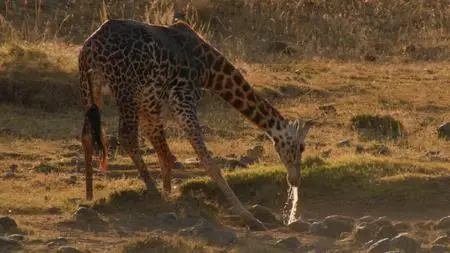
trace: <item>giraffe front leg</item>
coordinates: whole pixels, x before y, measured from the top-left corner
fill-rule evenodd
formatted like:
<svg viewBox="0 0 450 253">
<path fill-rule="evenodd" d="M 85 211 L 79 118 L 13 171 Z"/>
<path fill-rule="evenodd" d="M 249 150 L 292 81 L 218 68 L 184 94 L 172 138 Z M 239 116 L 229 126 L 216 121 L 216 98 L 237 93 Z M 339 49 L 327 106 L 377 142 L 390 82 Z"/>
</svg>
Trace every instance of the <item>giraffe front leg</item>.
<svg viewBox="0 0 450 253">
<path fill-rule="evenodd" d="M 182 103 L 183 101 L 178 100 L 172 103 L 175 103 L 174 112 L 181 127 L 185 132 L 190 143 L 191 144 L 200 160 L 202 166 L 207 169 L 211 177 L 224 194 L 235 210 L 252 229 L 261 230 L 267 230 L 263 223 L 254 217 L 243 205 L 237 197 L 223 176 L 220 170 L 209 153 L 204 142 L 198 118 L 194 107 Z"/>
<path fill-rule="evenodd" d="M 160 115 L 147 115 L 145 118 L 141 119 L 141 123 L 142 131 L 146 139 L 151 142 L 152 145 L 155 149 L 161 169 L 163 184 L 163 197 L 167 197 L 171 191 L 171 174 L 172 168 L 176 162 L 176 158 L 171 151 L 168 145 L 166 140 L 162 122 Z"/>
<path fill-rule="evenodd" d="M 138 118 L 137 114 L 128 112 L 126 115 L 122 114 L 120 115 L 119 132 L 119 140 L 121 144 L 121 148 L 130 156 L 134 164 L 138 170 L 140 175 L 146 186 L 147 192 L 151 195 L 159 195 L 154 181 L 151 177 L 147 168 L 143 160 L 139 146 L 138 129 Z"/>
</svg>

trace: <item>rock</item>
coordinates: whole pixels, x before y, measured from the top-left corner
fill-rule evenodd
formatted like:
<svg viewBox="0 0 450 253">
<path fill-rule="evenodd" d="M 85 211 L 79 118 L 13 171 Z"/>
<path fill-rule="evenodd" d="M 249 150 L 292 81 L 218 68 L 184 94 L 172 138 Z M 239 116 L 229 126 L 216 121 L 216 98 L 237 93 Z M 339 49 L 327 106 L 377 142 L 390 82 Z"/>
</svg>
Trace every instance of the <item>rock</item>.
<svg viewBox="0 0 450 253">
<path fill-rule="evenodd" d="M 445 138 L 446 140 L 450 140 L 450 122 L 446 122 L 439 126 L 438 130 L 438 136 L 441 138 Z"/>
<path fill-rule="evenodd" d="M 325 105 L 321 105 L 317 108 L 323 112 L 327 114 L 329 113 L 333 113 L 333 114 L 337 112 L 337 111 L 334 104 L 327 104 Z"/>
<path fill-rule="evenodd" d="M 267 47 L 266 51 L 267 53 L 280 54 L 292 55 L 296 50 L 284 42 L 280 41 L 271 41 Z"/>
<path fill-rule="evenodd" d="M 373 62 L 377 60 L 377 56 L 372 54 L 368 54 L 370 53 L 364 55 L 364 60 L 367 61 Z"/>
<path fill-rule="evenodd" d="M 374 243 L 368 248 L 367 252 L 370 253 L 384 253 L 390 249 L 390 241 L 388 238 L 384 238 L 384 239 L 378 241 Z"/>
<path fill-rule="evenodd" d="M 446 246 L 439 244 L 433 244 L 430 250 L 431 253 L 446 253 L 450 252 L 450 248 Z"/>
<path fill-rule="evenodd" d="M 391 246 L 409 253 L 413 253 L 421 251 L 420 250 L 420 244 L 406 233 L 401 233 L 395 237 L 390 240 Z"/>
<path fill-rule="evenodd" d="M 302 246 L 300 242 L 296 237 L 292 236 L 287 238 L 278 240 L 275 244 L 276 246 L 287 249 L 293 251 L 298 248 Z"/>
<path fill-rule="evenodd" d="M 433 244 L 438 244 L 445 245 L 450 244 L 450 237 L 448 236 L 443 235 L 441 236 L 440 236 L 433 241 Z"/>
<path fill-rule="evenodd" d="M 33 168 L 34 171 L 38 173 L 45 173 L 60 172 L 62 169 L 59 167 L 52 165 L 44 163 L 41 163 L 39 164 Z"/>
<path fill-rule="evenodd" d="M 47 241 L 47 245 L 48 247 L 59 246 L 64 245 L 68 243 L 68 240 L 66 238 L 62 237 L 57 237 L 59 238 L 52 239 Z"/>
<path fill-rule="evenodd" d="M 246 155 L 242 156 L 239 160 L 241 162 L 247 165 L 250 165 L 259 162 L 262 157 L 264 153 L 264 151 L 263 146 L 259 145 L 256 145 L 256 146 L 248 150 L 247 149 Z"/>
<path fill-rule="evenodd" d="M 373 225 L 372 224 L 377 226 L 381 228 L 381 227 L 386 226 L 392 226 L 392 222 L 385 216 L 381 216 L 383 217 L 380 217 L 376 219 L 369 223 L 369 224 Z"/>
<path fill-rule="evenodd" d="M 7 232 L 9 232 L 17 229 L 18 228 L 17 224 L 14 219 L 11 218 L 7 216 L 2 216 L 4 217 L 0 217 L 0 231 Z"/>
<path fill-rule="evenodd" d="M 389 155 L 391 152 L 389 148 L 386 145 L 382 144 L 374 144 L 370 149 L 371 152 L 376 155 Z"/>
<path fill-rule="evenodd" d="M 16 164 L 11 164 L 9 168 L 9 172 L 10 171 L 13 173 L 17 173 L 18 171 L 18 165 Z"/>
<path fill-rule="evenodd" d="M 84 253 L 83 251 L 77 248 L 68 246 L 62 246 L 57 249 L 56 253 Z"/>
<path fill-rule="evenodd" d="M 67 178 L 67 183 L 71 185 L 72 185 L 76 184 L 77 180 L 77 176 L 75 175 L 70 175 L 68 179 Z"/>
<path fill-rule="evenodd" d="M 337 215 L 333 215 L 329 216 L 324 219 L 324 223 L 328 229 L 328 232 L 335 237 L 339 237 L 341 233 L 346 232 L 350 232 L 352 231 L 354 227 L 354 223 L 355 223 L 353 218 L 347 216 Z"/>
<path fill-rule="evenodd" d="M 435 227 L 437 229 L 450 229 L 450 216 L 446 216 L 446 217 L 441 218 L 437 223 Z M 1 221 L 0 223 L 1 225 Z"/>
<path fill-rule="evenodd" d="M 327 149 L 321 152 L 321 156 L 325 158 L 329 158 L 331 156 L 332 150 L 333 149 Z"/>
<path fill-rule="evenodd" d="M 178 218 L 177 214 L 173 212 L 162 212 L 164 213 L 160 213 L 156 214 L 155 218 L 163 222 L 172 222 L 177 220 Z"/>
<path fill-rule="evenodd" d="M 279 221 L 275 214 L 268 208 L 260 205 L 258 204 L 256 204 L 249 208 L 249 210 L 254 216 L 254 217 L 263 222 L 272 223 L 278 223 Z"/>
<path fill-rule="evenodd" d="M 23 241 L 27 238 L 23 235 L 19 234 L 12 234 L 8 236 L 8 240 L 9 239 L 17 241 Z"/>
<path fill-rule="evenodd" d="M 10 252 L 11 250 L 20 248 L 23 246 L 21 242 L 11 239 L 4 237 L 0 237 L 0 252 Z"/>
<path fill-rule="evenodd" d="M 359 217 L 358 222 L 362 223 L 365 222 L 369 223 L 375 220 L 375 218 L 371 216 L 364 216 L 360 218 Z"/>
<path fill-rule="evenodd" d="M 337 143 L 337 146 L 340 147 L 349 147 L 351 145 L 350 140 L 345 139 L 347 140 L 342 140 Z"/>
<path fill-rule="evenodd" d="M 376 235 L 376 239 L 381 240 L 379 239 L 388 238 L 392 238 L 398 235 L 398 231 L 392 226 L 394 225 L 385 225 L 380 228 Z"/>
<path fill-rule="evenodd" d="M 92 209 L 91 208 L 83 207 L 79 207 L 73 216 L 76 221 L 89 222 L 97 222 L 102 221 L 98 213 Z"/>
<path fill-rule="evenodd" d="M 358 226 L 354 232 L 354 238 L 358 241 L 364 243 L 369 241 L 373 239 L 375 235 L 375 231 L 367 226 Z"/>
<path fill-rule="evenodd" d="M 15 176 L 15 174 L 14 173 L 10 171 L 6 171 L 3 175 L 3 178 L 7 179 L 14 178 Z"/>
<path fill-rule="evenodd" d="M 319 222 L 313 222 L 310 227 L 310 233 L 314 235 L 330 237 L 334 237 L 333 236 L 328 230 L 328 227 L 321 221 L 317 221 Z"/>
<path fill-rule="evenodd" d="M 178 234 L 181 236 L 198 237 L 208 242 L 208 243 L 215 244 L 223 246 L 229 245 L 234 243 L 237 241 L 237 237 L 235 233 L 230 229 L 226 229 L 214 228 L 212 224 L 203 220 L 191 227 L 179 230 Z"/>
<path fill-rule="evenodd" d="M 363 145 L 359 144 L 358 143 L 355 147 L 355 152 L 358 153 L 363 153 L 365 150 Z"/>
<path fill-rule="evenodd" d="M 404 232 L 409 230 L 411 229 L 411 225 L 405 222 L 397 222 L 393 224 L 393 226 L 396 230 L 400 232 Z"/>
<path fill-rule="evenodd" d="M 288 227 L 293 230 L 300 233 L 309 231 L 311 226 L 311 223 L 307 222 L 308 221 L 304 221 L 300 219 L 289 224 Z"/>
<path fill-rule="evenodd" d="M 183 163 L 176 161 L 175 163 L 174 161 L 173 168 L 175 170 L 183 170 L 185 169 L 185 165 L 184 167 Z"/>
</svg>

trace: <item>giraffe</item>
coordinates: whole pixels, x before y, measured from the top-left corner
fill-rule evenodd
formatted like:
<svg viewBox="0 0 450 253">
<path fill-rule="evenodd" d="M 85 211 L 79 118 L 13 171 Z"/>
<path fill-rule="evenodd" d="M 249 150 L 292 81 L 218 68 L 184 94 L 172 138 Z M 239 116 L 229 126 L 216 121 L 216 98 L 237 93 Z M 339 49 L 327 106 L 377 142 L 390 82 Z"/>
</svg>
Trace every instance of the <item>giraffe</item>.
<svg viewBox="0 0 450 253">
<path fill-rule="evenodd" d="M 92 178 L 92 159 L 95 150 L 101 151 L 100 169 L 107 170 L 107 157 L 105 132 L 101 125 L 100 111 L 105 91 L 114 97 L 119 111 L 119 140 L 122 147 L 132 160 L 146 186 L 148 193 L 158 194 L 154 180 L 150 175 L 140 153 L 138 137 L 139 130 L 155 149 L 161 169 L 163 188 L 163 197 L 171 192 L 171 171 L 176 159 L 166 141 L 161 113 L 162 106 L 168 105 L 199 159 L 201 166 L 207 170 L 212 179 L 222 191 L 237 213 L 251 228 L 265 229 L 264 224 L 257 219 L 246 209 L 230 187 L 212 158 L 205 143 L 196 111 L 202 90 L 207 90 L 219 96 L 267 134 L 272 140 L 276 151 L 287 169 L 287 180 L 290 185 L 296 186 L 300 185 L 300 170 L 301 156 L 304 151 L 306 134 L 312 125 L 312 121 L 292 120 L 285 119 L 280 112 L 258 94 L 235 67 L 217 49 L 207 42 L 186 23 L 181 21 L 169 26 L 148 24 L 133 20 L 111 19 L 102 24 L 84 43 L 79 54 L 80 91 L 85 112 L 84 123 L 82 130 L 82 143 L 84 150 L 86 173 L 86 199 L 93 199 Z"/>
</svg>

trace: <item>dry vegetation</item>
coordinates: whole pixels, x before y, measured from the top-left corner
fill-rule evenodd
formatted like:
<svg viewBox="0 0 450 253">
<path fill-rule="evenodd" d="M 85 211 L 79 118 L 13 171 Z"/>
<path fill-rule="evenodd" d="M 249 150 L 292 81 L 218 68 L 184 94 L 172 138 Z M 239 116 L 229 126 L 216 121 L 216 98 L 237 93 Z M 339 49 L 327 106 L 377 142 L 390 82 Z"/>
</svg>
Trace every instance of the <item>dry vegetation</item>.
<svg viewBox="0 0 450 253">
<path fill-rule="evenodd" d="M 242 0 L 194 1 L 190 4 L 180 1 L 174 6 L 171 1 L 93 1 L 22 0 L 18 1 L 0 1 L 0 169 L 2 173 L 0 195 L 0 214 L 13 216 L 31 240 L 41 240 L 27 246 L 30 251 L 47 252 L 46 239 L 64 236 L 80 247 L 95 252 L 143 252 L 151 247 L 157 252 L 217 252 L 218 248 L 199 241 L 185 240 L 173 235 L 155 236 L 154 225 L 148 217 L 162 210 L 172 210 L 184 217 L 205 216 L 234 227 L 241 232 L 241 240 L 231 248 L 219 249 L 234 252 L 278 252 L 273 248 L 261 247 L 258 235 L 248 235 L 230 215 L 227 203 L 221 200 L 221 195 L 202 170 L 196 167 L 174 173 L 175 195 L 166 203 L 144 204 L 138 192 L 143 187 L 128 157 L 119 156 L 111 162 L 111 172 L 105 177 L 99 175 L 95 179 L 96 200 L 90 204 L 83 201 L 84 191 L 82 152 L 78 139 L 81 131 L 82 114 L 77 87 L 77 54 L 82 42 L 106 18 L 131 18 L 158 24 L 170 24 L 175 9 L 185 9 L 187 18 L 208 40 L 235 63 L 255 88 L 289 117 L 304 117 L 318 119 L 320 123 L 313 129 L 307 140 L 308 148 L 305 157 L 300 209 L 303 216 L 315 218 L 337 213 L 359 216 L 367 214 L 385 215 L 410 222 L 440 217 L 449 210 L 450 142 L 438 137 L 437 126 L 450 120 L 450 6 L 447 0 L 377 1 L 346 0 L 342 1 Z M 244 170 L 226 170 L 231 185 L 246 204 L 261 203 L 278 212 L 286 198 L 284 173 L 270 143 L 260 138 L 262 133 L 226 104 L 207 94 L 200 106 L 200 117 L 206 126 L 205 131 L 209 148 L 218 156 L 240 155 L 256 144 L 262 144 L 266 152 L 261 163 Z M 110 232 L 91 232 L 59 226 L 59 222 L 69 217 L 79 204 L 93 205 L 104 211 L 111 225 Z M 170 145 L 181 162 L 195 155 L 174 122 L 168 121 L 167 128 Z M 377 126 L 388 125 L 388 129 L 356 130 L 354 125 L 373 116 L 396 121 Z M 117 130 L 117 114 L 114 103 L 108 100 L 103 115 L 110 134 Z M 145 159 L 153 175 L 159 180 L 159 169 L 154 155 L 147 155 Z M 12 178 L 8 176 L 9 168 L 17 164 L 17 171 Z M 267 234 L 276 238 L 284 236 L 283 232 L 273 231 Z M 69 175 L 78 178 L 76 183 L 68 183 Z M 331 104 L 335 111 L 319 109 Z M 386 134 L 397 129 L 401 129 L 401 134 Z M 305 237 L 306 241 L 317 239 Z"/>
</svg>

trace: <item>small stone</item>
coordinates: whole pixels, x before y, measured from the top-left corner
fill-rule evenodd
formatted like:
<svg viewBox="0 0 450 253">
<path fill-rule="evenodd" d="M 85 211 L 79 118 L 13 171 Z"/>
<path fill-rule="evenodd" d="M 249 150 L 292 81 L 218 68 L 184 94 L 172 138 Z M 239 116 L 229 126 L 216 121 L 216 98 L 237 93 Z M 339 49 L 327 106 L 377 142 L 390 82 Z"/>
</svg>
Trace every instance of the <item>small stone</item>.
<svg viewBox="0 0 450 253">
<path fill-rule="evenodd" d="M 442 235 L 444 236 L 440 236 L 432 242 L 434 243 L 432 244 L 438 244 L 445 245 L 450 244 L 450 237 L 448 236 Z"/>
<path fill-rule="evenodd" d="M 179 230 L 178 233 L 180 236 L 199 237 L 208 242 L 209 243 L 216 244 L 224 246 L 229 245 L 234 243 L 238 240 L 236 234 L 232 230 L 228 229 L 220 229 L 214 228 L 212 224 L 207 221 L 203 220 L 191 227 Z"/>
<path fill-rule="evenodd" d="M 358 143 L 355 147 L 356 154 L 357 153 L 363 153 L 365 150 L 363 145 L 359 144 Z"/>
<path fill-rule="evenodd" d="M 439 126 L 437 132 L 438 130 L 438 136 L 441 138 L 445 138 L 446 140 L 450 140 L 450 122 L 447 122 Z"/>
<path fill-rule="evenodd" d="M 293 230 L 300 233 L 309 231 L 311 226 L 311 223 L 307 222 L 308 221 L 304 221 L 300 219 L 289 224 L 288 227 Z"/>
<path fill-rule="evenodd" d="M 322 236 L 331 236 L 326 225 L 321 221 L 317 221 L 319 222 L 313 222 L 310 227 L 310 233 L 315 235 Z"/>
<path fill-rule="evenodd" d="M 287 238 L 278 240 L 275 244 L 276 246 L 291 250 L 292 251 L 302 246 L 300 242 L 296 237 L 292 236 Z"/>
<path fill-rule="evenodd" d="M 76 184 L 77 180 L 77 176 L 76 175 L 72 175 L 67 179 L 67 183 L 71 185 L 72 185 Z"/>
<path fill-rule="evenodd" d="M 19 234 L 12 234 L 8 236 L 8 240 L 9 239 L 17 241 L 23 241 L 27 238 L 23 235 Z"/>
<path fill-rule="evenodd" d="M 1 227 L 4 232 L 7 232 L 15 230 L 18 228 L 17 224 L 14 219 L 11 218 L 7 216 L 2 216 L 4 217 L 0 217 L 0 229 Z"/>
<path fill-rule="evenodd" d="M 177 214 L 173 212 L 162 212 L 164 213 L 160 213 L 156 214 L 156 219 L 157 219 L 164 222 L 171 222 L 177 220 L 178 218 Z"/>
<path fill-rule="evenodd" d="M 173 169 L 176 170 L 183 170 L 185 169 L 185 165 L 184 167 L 183 163 L 176 161 L 178 162 L 174 162 Z"/>
<path fill-rule="evenodd" d="M 240 160 L 243 163 L 247 165 L 250 165 L 259 162 L 261 158 L 262 158 L 264 153 L 264 149 L 262 145 L 257 145 L 252 148 L 248 150 L 247 149 L 246 155 L 241 157 Z"/>
<path fill-rule="evenodd" d="M 375 234 L 375 231 L 366 226 L 358 226 L 355 231 L 354 233 L 354 237 L 357 241 L 365 243 L 373 239 Z"/>
<path fill-rule="evenodd" d="M 331 113 L 335 113 L 337 112 L 336 108 L 334 104 L 328 104 L 324 105 L 320 105 L 319 107 L 319 111 L 320 110 L 325 113 L 327 114 Z"/>
<path fill-rule="evenodd" d="M 94 222 L 102 220 L 100 218 L 100 217 L 97 212 L 90 208 L 84 207 L 79 207 L 77 210 L 73 215 L 76 221 L 83 221 Z"/>
<path fill-rule="evenodd" d="M 66 238 L 62 237 L 57 237 L 59 238 L 52 239 L 47 241 L 47 245 L 48 247 L 59 246 L 64 245 L 68 243 L 68 240 Z"/>
<path fill-rule="evenodd" d="M 432 245 L 432 246 L 430 250 L 431 253 L 446 253 L 450 252 L 450 248 L 446 246 L 439 244 L 436 244 Z"/>
<path fill-rule="evenodd" d="M 328 229 L 329 233 L 333 235 L 335 237 L 339 237 L 341 233 L 346 232 L 350 232 L 352 231 L 354 227 L 354 223 L 355 223 L 353 218 L 347 216 L 337 215 L 332 215 L 330 216 L 329 216 L 324 219 L 324 223 Z"/>
<path fill-rule="evenodd" d="M 437 229 L 450 229 L 450 216 L 446 216 L 446 217 L 441 218 L 437 223 L 435 227 Z"/>
<path fill-rule="evenodd" d="M 19 172 L 18 171 L 18 165 L 16 164 L 12 164 L 11 166 L 10 164 L 9 170 L 13 173 Z"/>
<path fill-rule="evenodd" d="M 349 140 L 345 139 L 347 140 L 342 140 L 337 143 L 337 146 L 340 147 L 348 147 L 352 144 L 350 144 L 350 140 Z"/>
<path fill-rule="evenodd" d="M 321 156 L 325 158 L 329 158 L 331 156 L 332 150 L 333 149 L 327 149 L 321 152 Z"/>
<path fill-rule="evenodd" d="M 372 54 L 365 54 L 364 56 L 364 60 L 368 61 L 373 62 L 377 60 L 377 56 Z"/>
<path fill-rule="evenodd" d="M 254 216 L 254 217 L 263 222 L 272 223 L 278 223 L 278 219 L 272 211 L 268 208 L 258 204 L 255 205 L 249 208 L 249 210 Z"/>
<path fill-rule="evenodd" d="M 398 231 L 391 225 L 385 225 L 380 228 L 376 235 L 376 239 L 391 238 L 392 238 L 398 235 Z"/>
<path fill-rule="evenodd" d="M 7 179 L 14 178 L 15 176 L 15 174 L 11 171 L 7 171 L 3 174 L 3 178 Z"/>
<path fill-rule="evenodd" d="M 375 145 L 372 149 L 372 150 L 374 154 L 383 155 L 388 155 L 390 154 L 390 150 L 386 145 L 382 144 L 378 145 Z"/>
<path fill-rule="evenodd" d="M 62 246 L 57 249 L 56 253 L 84 253 L 83 251 L 77 248 L 68 246 Z"/>
<path fill-rule="evenodd" d="M 402 250 L 406 252 L 411 253 L 419 252 L 420 248 L 420 244 L 406 233 L 401 233 L 395 237 L 390 240 L 392 246 L 395 248 Z"/>
<path fill-rule="evenodd" d="M 390 241 L 388 238 L 384 238 L 374 243 L 368 248 L 367 252 L 370 253 L 384 253 L 390 249 Z"/>
<path fill-rule="evenodd" d="M 284 42 L 280 41 L 271 41 L 266 50 L 267 53 L 281 54 L 292 55 L 296 50 Z"/>
</svg>

